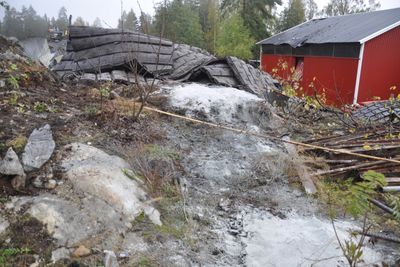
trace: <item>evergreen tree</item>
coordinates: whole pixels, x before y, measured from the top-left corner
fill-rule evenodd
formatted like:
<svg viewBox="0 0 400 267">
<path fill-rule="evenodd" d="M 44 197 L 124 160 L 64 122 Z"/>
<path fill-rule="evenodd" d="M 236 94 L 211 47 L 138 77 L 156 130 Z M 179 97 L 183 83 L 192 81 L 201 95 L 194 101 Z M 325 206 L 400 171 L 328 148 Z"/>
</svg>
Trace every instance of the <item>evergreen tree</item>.
<svg viewBox="0 0 400 267">
<path fill-rule="evenodd" d="M 204 38 L 206 45 L 205 44 L 206 49 L 212 53 L 216 53 L 216 44 L 217 38 L 219 31 L 219 22 L 220 18 L 219 9 L 219 4 L 218 0 L 206 0 L 208 1 L 203 1 L 207 3 L 207 11 L 206 13 L 207 17 L 203 18 L 204 22 L 203 30 L 204 32 Z"/>
<path fill-rule="evenodd" d="M 19 39 L 23 39 L 24 37 L 24 27 L 22 18 L 21 14 L 17 12 L 16 8 L 11 8 L 7 10 L 6 9 L 5 13 L 3 25 L 3 35 L 11 37 L 9 36 L 15 37 Z"/>
<path fill-rule="evenodd" d="M 239 14 L 234 14 L 222 21 L 221 26 L 220 33 L 217 40 L 217 55 L 222 57 L 225 56 L 235 56 L 244 59 L 249 59 L 252 57 L 252 53 L 251 49 L 254 44 L 255 40 L 251 36 L 250 30 L 245 27 L 244 22 L 242 18 Z"/>
<path fill-rule="evenodd" d="M 289 7 L 285 8 L 282 14 L 281 22 L 279 27 L 281 31 L 291 28 L 305 21 L 305 9 L 302 0 L 290 0 L 289 3 Z"/>
<path fill-rule="evenodd" d="M 141 32 L 146 34 L 150 34 L 151 32 L 152 19 L 151 16 L 143 12 L 141 12 L 141 15 L 139 21 L 140 21 L 139 30 Z"/>
<path fill-rule="evenodd" d="M 82 17 L 77 17 L 73 24 L 75 26 L 86 26 L 87 24 Z"/>
<path fill-rule="evenodd" d="M 323 14 L 327 16 L 332 16 L 343 15 L 353 13 L 355 13 L 371 11 L 375 10 L 380 7 L 380 3 L 378 1 L 374 0 L 369 0 L 367 5 L 365 1 L 366 0 L 330 0 L 330 1 L 327 6 L 323 9 Z"/>
<path fill-rule="evenodd" d="M 256 40 L 261 40 L 266 38 L 271 35 L 271 32 L 267 30 L 270 29 L 275 19 L 272 11 L 276 4 L 281 4 L 281 0 L 222 0 L 221 7 L 222 13 L 224 17 L 228 16 L 234 12 L 238 12 L 242 18 L 245 26 L 250 32 L 251 36 Z M 259 47 L 254 43 L 252 50 L 254 57 L 258 57 L 259 53 Z"/>
<path fill-rule="evenodd" d="M 153 25 L 153 34 L 159 35 L 163 32 L 163 37 L 170 39 L 175 42 L 188 44 L 199 47 L 204 47 L 203 32 L 199 20 L 199 13 L 192 9 L 193 5 L 193 1 L 184 2 L 181 0 L 174 0 L 171 2 L 166 2 L 156 7 L 156 12 Z"/>
<path fill-rule="evenodd" d="M 121 29 L 133 31 L 138 31 L 139 27 L 138 21 L 136 15 L 133 10 L 132 8 L 127 14 L 124 10 L 122 16 L 123 17 L 119 19 L 118 24 L 118 28 Z"/>
<path fill-rule="evenodd" d="M 97 16 L 92 25 L 94 27 L 102 27 L 102 25 L 101 21 Z"/>
<path fill-rule="evenodd" d="M 60 11 L 59 9 L 58 17 L 56 23 L 56 27 L 57 25 L 58 30 L 65 32 L 67 29 L 69 25 L 69 19 L 68 21 L 67 11 L 65 7 L 61 7 Z"/>
</svg>

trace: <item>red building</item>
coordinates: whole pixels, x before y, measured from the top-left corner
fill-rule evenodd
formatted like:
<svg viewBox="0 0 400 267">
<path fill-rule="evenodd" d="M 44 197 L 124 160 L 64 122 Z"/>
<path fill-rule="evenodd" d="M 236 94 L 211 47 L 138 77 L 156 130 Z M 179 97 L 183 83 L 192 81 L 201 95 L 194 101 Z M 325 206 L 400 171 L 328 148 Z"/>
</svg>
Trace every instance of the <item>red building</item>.
<svg viewBox="0 0 400 267">
<path fill-rule="evenodd" d="M 304 91 L 308 94 L 325 94 L 328 103 L 340 106 L 344 104 L 352 104 L 370 101 L 378 98 L 387 100 L 391 94 L 400 94 L 400 8 L 347 15 L 311 20 L 259 42 L 261 46 L 261 68 L 268 73 L 274 73 L 284 79 L 293 79 L 293 76 L 300 78 L 300 83 Z"/>
</svg>

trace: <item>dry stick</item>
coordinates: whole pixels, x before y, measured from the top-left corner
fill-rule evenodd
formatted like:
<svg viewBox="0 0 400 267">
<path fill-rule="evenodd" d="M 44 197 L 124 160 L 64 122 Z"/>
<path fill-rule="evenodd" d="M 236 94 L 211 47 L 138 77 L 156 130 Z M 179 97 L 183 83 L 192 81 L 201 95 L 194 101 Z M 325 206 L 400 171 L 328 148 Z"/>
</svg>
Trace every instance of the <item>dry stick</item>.
<svg viewBox="0 0 400 267">
<path fill-rule="evenodd" d="M 380 161 L 384 161 L 393 163 L 400 164 L 399 160 L 392 159 L 357 153 L 354 153 L 346 150 L 340 149 L 335 149 L 303 143 L 295 141 L 289 140 L 283 140 L 279 138 L 264 134 L 260 134 L 239 129 L 227 126 L 217 124 L 196 119 L 190 118 L 172 113 L 164 111 L 158 109 L 145 106 L 144 109 L 154 112 L 172 117 L 178 118 L 200 124 L 207 125 L 212 127 L 219 128 L 246 135 L 254 136 L 261 138 L 267 138 L 303 147 L 312 148 L 320 150 L 349 155 L 364 158 Z"/>
</svg>

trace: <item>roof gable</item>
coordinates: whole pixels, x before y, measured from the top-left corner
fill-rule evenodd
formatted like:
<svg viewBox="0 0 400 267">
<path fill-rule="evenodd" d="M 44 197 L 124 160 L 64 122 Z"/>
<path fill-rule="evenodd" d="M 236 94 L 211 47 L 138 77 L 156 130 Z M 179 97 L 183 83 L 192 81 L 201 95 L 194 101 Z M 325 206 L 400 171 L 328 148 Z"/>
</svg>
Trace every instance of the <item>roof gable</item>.
<svg viewBox="0 0 400 267">
<path fill-rule="evenodd" d="M 400 8 L 386 10 L 361 13 L 332 17 L 317 19 L 312 20 L 296 26 L 278 34 L 259 42 L 258 44 L 271 44 L 273 45 L 288 44 L 295 48 L 304 44 L 339 43 L 363 43 L 375 37 L 396 26 L 400 25 Z"/>
</svg>

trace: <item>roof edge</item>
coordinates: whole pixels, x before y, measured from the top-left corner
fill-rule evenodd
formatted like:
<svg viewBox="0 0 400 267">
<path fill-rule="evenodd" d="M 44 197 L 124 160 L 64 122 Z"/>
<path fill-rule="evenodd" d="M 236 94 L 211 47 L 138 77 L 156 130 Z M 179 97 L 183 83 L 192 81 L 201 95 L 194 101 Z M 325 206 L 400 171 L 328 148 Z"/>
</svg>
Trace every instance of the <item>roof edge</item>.
<svg viewBox="0 0 400 267">
<path fill-rule="evenodd" d="M 395 23 L 384 28 L 366 37 L 360 40 L 359 39 L 360 44 L 363 44 L 391 30 L 399 26 L 400 26 L 400 20 Z"/>
<path fill-rule="evenodd" d="M 304 24 L 311 22 L 315 20 L 319 20 L 319 18 L 315 18 L 317 19 L 312 19 L 299 24 L 286 30 L 273 35 L 256 43 L 256 45 L 260 45 L 264 42 L 271 38 L 284 33 L 295 28 L 299 27 Z"/>
</svg>

